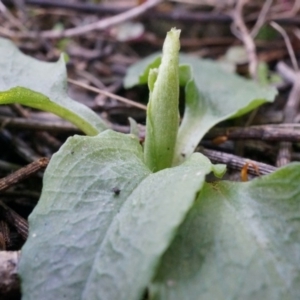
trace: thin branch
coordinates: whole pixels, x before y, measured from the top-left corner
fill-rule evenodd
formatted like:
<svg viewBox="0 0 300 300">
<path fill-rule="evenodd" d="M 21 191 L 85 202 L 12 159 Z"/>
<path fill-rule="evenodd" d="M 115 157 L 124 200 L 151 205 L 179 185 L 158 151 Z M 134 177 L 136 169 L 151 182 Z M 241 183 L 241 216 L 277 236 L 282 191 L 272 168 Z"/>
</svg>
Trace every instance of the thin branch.
<svg viewBox="0 0 300 300">
<path fill-rule="evenodd" d="M 270 25 L 280 33 L 283 37 L 289 54 L 290 58 L 291 59 L 294 70 L 297 71 L 299 70 L 299 68 L 295 54 L 290 40 L 289 37 L 286 32 L 280 25 L 275 22 L 271 21 L 273 22 L 270 22 Z"/>
<path fill-rule="evenodd" d="M 300 73 L 298 72 L 296 73 L 295 74 L 295 80 L 292 89 L 290 93 L 284 109 L 283 114 L 284 116 L 283 123 L 290 123 L 294 122 L 298 112 L 300 104 Z M 285 165 L 291 161 L 292 144 L 289 142 L 282 142 L 281 144 L 280 142 L 280 147 L 278 152 L 276 165 L 279 167 Z"/>
<path fill-rule="evenodd" d="M 228 140 L 239 140 L 250 139 L 268 141 L 279 141 L 300 142 L 300 124 L 283 124 L 286 126 L 278 125 L 266 125 L 258 126 L 240 127 L 218 128 L 214 128 L 209 131 L 205 136 L 205 138 L 212 139 L 220 137 L 224 137 Z"/>
<path fill-rule="evenodd" d="M 21 22 L 10 12 L 2 2 L 1 0 L 0 1 L 0 11 L 9 22 L 16 27 L 22 31 L 26 31 L 27 30 Z"/>
<path fill-rule="evenodd" d="M 258 33 L 260 29 L 264 24 L 266 20 L 267 15 L 271 7 L 274 0 L 266 0 L 263 6 L 257 19 L 257 21 L 253 27 L 250 34 L 254 39 Z"/>
<path fill-rule="evenodd" d="M 0 200 L 0 211 L 3 218 L 9 225 L 13 226 L 20 235 L 24 242 L 27 239 L 28 235 L 28 223 L 26 220 L 13 210 Z"/>
<path fill-rule="evenodd" d="M 280 32 L 283 37 L 291 59 L 294 70 L 294 76 L 292 70 L 283 64 L 277 66 L 279 69 L 286 74 L 285 77 L 289 77 L 289 81 L 293 81 L 293 86 L 291 90 L 283 112 L 283 123 L 291 123 L 295 122 L 295 121 L 300 104 L 300 75 L 299 68 L 295 54 L 292 45 L 288 36 L 285 30 L 281 26 L 274 22 L 270 22 L 270 25 L 279 32 Z M 281 142 L 279 146 L 279 150 L 277 156 L 276 165 L 279 167 L 283 166 L 287 164 L 291 161 L 292 155 L 292 144 L 289 142 Z"/>
<path fill-rule="evenodd" d="M 249 174 L 256 176 L 257 176 L 257 171 L 258 169 L 260 175 L 265 175 L 274 172 L 277 168 L 270 165 L 258 162 L 253 160 L 247 159 L 234 155 L 226 153 L 208 149 L 200 148 L 199 151 L 205 155 L 214 163 L 221 163 L 226 164 L 228 168 L 241 171 L 247 163 L 249 164 L 248 169 Z M 256 165 L 257 169 L 254 167 Z"/>
<path fill-rule="evenodd" d="M 235 27 L 235 31 L 233 27 L 233 32 L 238 38 L 242 40 L 247 52 L 249 63 L 249 72 L 252 78 L 255 79 L 257 78 L 257 69 L 258 61 L 256 53 L 256 47 L 254 41 L 249 32 L 248 28 L 247 28 L 243 18 L 243 9 L 244 5 L 249 1 L 247 0 L 238 0 L 236 7 L 233 13 L 233 18 Z"/>
<path fill-rule="evenodd" d="M 282 76 L 284 80 L 290 83 L 294 83 L 296 79 L 296 74 L 293 69 L 288 66 L 288 65 L 281 61 L 277 63 L 276 67 L 276 71 Z"/>
<path fill-rule="evenodd" d="M 147 106 L 144 105 L 133 101 L 128 99 L 111 93 L 107 91 L 98 89 L 99 88 L 92 87 L 81 82 L 70 79 L 68 79 L 68 82 L 94 92 L 97 93 L 110 97 L 128 105 L 129 105 L 145 110 L 147 109 Z"/>
<path fill-rule="evenodd" d="M 129 10 L 112 17 L 106 18 L 93 23 L 72 28 L 61 31 L 52 31 L 54 30 L 44 31 L 39 33 L 35 32 L 17 33 L 2 27 L 1 29 L 2 33 L 11 37 L 44 38 L 62 38 L 83 35 L 89 32 L 96 30 L 104 30 L 119 24 L 137 17 L 141 15 L 151 8 L 163 1 L 161 0 L 149 0 L 144 3 Z"/>
<path fill-rule="evenodd" d="M 4 178 L 0 179 L 0 191 L 2 191 L 23 180 L 43 169 L 47 166 L 49 162 L 49 158 L 42 158 L 28 165 L 13 173 L 9 175 Z"/>
<path fill-rule="evenodd" d="M 46 120 L 48 119 L 40 120 L 30 119 L 14 117 L 10 117 L 0 116 L 0 124 L 1 128 L 17 128 L 35 131 L 41 131 L 58 132 L 63 133 L 61 132 L 66 132 L 70 134 L 80 133 L 81 132 L 77 127 L 70 123 L 66 121 L 60 120 Z"/>
</svg>

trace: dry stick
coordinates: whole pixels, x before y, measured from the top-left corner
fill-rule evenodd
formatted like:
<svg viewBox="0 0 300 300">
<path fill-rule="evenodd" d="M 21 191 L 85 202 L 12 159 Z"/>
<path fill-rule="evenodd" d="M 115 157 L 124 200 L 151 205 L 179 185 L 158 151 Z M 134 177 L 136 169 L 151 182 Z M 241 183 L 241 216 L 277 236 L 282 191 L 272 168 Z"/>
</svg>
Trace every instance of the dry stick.
<svg viewBox="0 0 300 300">
<path fill-rule="evenodd" d="M 299 107 L 300 103 L 300 74 L 298 65 L 296 57 L 294 52 L 289 38 L 285 30 L 280 26 L 274 22 L 271 22 L 270 25 L 278 31 L 280 32 L 283 37 L 291 59 L 295 73 L 292 89 L 290 93 L 283 112 L 284 117 L 283 118 L 283 123 L 292 123 L 295 121 Z M 287 164 L 291 161 L 292 144 L 289 142 L 283 142 L 279 144 L 279 149 L 277 157 L 276 164 L 279 167 L 283 166 Z M 289 69 L 286 65 L 286 67 L 281 69 L 281 71 Z M 288 76 L 291 77 L 290 73 L 293 71 L 291 69 Z"/>
<path fill-rule="evenodd" d="M 159 19 L 170 20 L 178 22 L 201 23 L 213 22 L 218 23 L 228 23 L 232 22 L 232 17 L 228 15 L 219 13 L 212 12 L 198 12 L 184 11 L 182 10 L 179 12 L 175 10 L 166 12 L 159 11 L 154 9 L 151 14 L 144 14 L 143 17 L 145 19 Z M 25 4 L 33 5 L 37 5 L 43 7 L 53 7 L 69 9 L 82 12 L 102 14 L 111 14 L 122 13 L 126 9 L 113 6 L 100 5 L 75 4 L 68 4 L 61 1 L 51 1 L 27 0 Z M 28 32 L 24 33 L 10 30 L 4 27 L 0 27 L 0 34 L 12 38 L 30 38 L 34 39 L 38 38 L 39 34 L 38 32 Z M 289 25 L 300 25 L 300 19 L 296 17 L 292 18 L 291 17 L 285 18 L 281 16 L 272 18 L 272 20 L 277 22 L 277 23 Z M 11 3 L 11 1 L 5 1 L 7 4 Z"/>
<path fill-rule="evenodd" d="M 17 231 L 25 242 L 28 236 L 28 222 L 22 217 L 13 210 L 10 208 L 0 200 L 0 210 L 1 214 L 7 223 L 16 228 Z"/>
<path fill-rule="evenodd" d="M 290 58 L 292 62 L 293 67 L 295 71 L 298 71 L 299 69 L 296 57 L 294 52 L 293 49 L 292 45 L 288 36 L 286 32 L 281 26 L 274 22 L 270 22 L 270 25 L 280 33 L 283 37 L 289 54 Z"/>
<path fill-rule="evenodd" d="M 300 125 L 296 124 L 285 124 L 285 126 L 279 125 L 264 125 L 258 126 L 240 127 L 218 128 L 214 128 L 209 131 L 205 136 L 205 138 L 212 139 L 220 137 L 225 137 L 229 140 L 237 140 L 250 139 L 268 141 L 279 141 L 300 142 Z"/>
<path fill-rule="evenodd" d="M 289 95 L 288 99 L 283 112 L 284 114 L 284 118 L 283 122 L 286 123 L 292 123 L 295 119 L 296 118 L 300 103 L 300 72 L 297 72 L 295 76 L 296 77 L 291 91 Z M 281 142 L 277 157 L 276 165 L 279 167 L 283 166 L 287 164 L 291 161 L 291 156 L 292 146 L 291 142 Z"/>
<path fill-rule="evenodd" d="M 252 140 L 275 141 L 279 141 L 300 142 L 300 124 L 282 124 L 276 125 L 270 124 L 272 125 L 260 125 L 245 127 L 237 127 L 213 128 L 205 135 L 204 139 L 213 139 L 221 137 L 226 137 L 227 140 L 246 140 L 244 139 Z M 124 133 L 130 133 L 130 127 L 116 124 L 112 124 L 111 127 L 113 130 Z M 138 124 L 139 128 L 140 138 L 144 138 L 145 132 L 145 125 Z"/>
<path fill-rule="evenodd" d="M 290 9 L 284 12 L 279 13 L 278 16 L 279 19 L 284 19 L 284 18 L 288 19 L 292 17 L 295 17 L 299 19 L 298 16 L 296 16 L 300 8 L 300 1 L 298 0 L 294 0 L 294 4 L 292 8 L 293 9 Z M 277 17 L 275 13 L 275 18 Z"/>
<path fill-rule="evenodd" d="M 13 135 L 8 131 L 4 129 L 2 129 L 1 133 L 4 138 L 9 141 L 11 147 L 15 153 L 16 153 L 25 160 L 30 163 L 42 157 L 39 155 L 32 149 L 20 138 L 14 135 Z"/>
<path fill-rule="evenodd" d="M 247 27 L 243 18 L 243 9 L 244 5 L 249 1 L 247 0 L 238 0 L 233 16 L 234 24 L 239 31 L 237 35 L 243 42 L 244 46 L 245 46 L 249 62 L 249 72 L 252 79 L 257 80 L 257 72 L 258 60 L 256 52 L 256 46 L 252 36 Z M 251 114 L 246 123 L 245 126 L 249 126 L 253 120 L 258 110 L 254 110 Z M 238 144 L 237 143 L 237 148 L 241 148 L 239 150 L 240 155 L 242 152 L 243 146 Z"/>
<path fill-rule="evenodd" d="M 243 158 L 235 155 L 229 154 L 226 153 L 213 150 L 205 149 L 200 147 L 200 152 L 204 154 L 206 156 L 214 163 L 219 163 L 226 164 L 228 168 L 241 171 L 240 170 L 248 163 L 249 164 L 248 169 L 247 171 L 252 175 L 257 176 L 257 171 L 255 167 L 253 166 L 257 166 L 260 175 L 265 175 L 274 172 L 277 168 L 267 164 L 262 163 L 252 160 Z"/>
<path fill-rule="evenodd" d="M 20 128 L 28 130 L 39 131 L 57 132 L 62 133 L 62 132 L 71 133 L 73 134 L 81 132 L 77 127 L 73 125 L 66 121 L 56 120 L 39 120 L 22 118 L 14 117 L 10 117 L 0 116 L 0 127 L 3 128 Z"/>
<path fill-rule="evenodd" d="M 114 5 L 114 4 L 109 5 L 105 4 L 93 4 L 89 2 L 87 3 L 80 3 L 72 1 L 71 3 L 66 1 L 56 0 L 25 0 L 25 4 L 33 6 L 37 6 L 43 8 L 56 8 L 70 10 L 77 11 L 81 13 L 102 14 L 118 14 L 123 12 L 132 7 L 127 8 L 123 6 Z M 7 5 L 12 5 L 12 0 L 1 0 Z"/>
<path fill-rule="evenodd" d="M 258 66 L 256 51 L 256 47 L 254 41 L 245 24 L 242 13 L 244 5 L 249 1 L 247 0 L 238 0 L 236 7 L 233 13 L 233 17 L 234 23 L 235 26 L 238 31 L 236 35 L 242 40 L 247 52 L 248 57 L 249 61 L 249 71 L 252 78 L 255 79 L 257 78 L 257 64 Z"/>
<path fill-rule="evenodd" d="M 222 23 L 228 23 L 232 22 L 232 18 L 228 15 L 220 12 L 201 12 L 189 11 L 181 9 L 180 11 L 173 10 L 168 12 L 153 10 L 151 15 L 144 15 L 143 18 L 148 19 L 162 19 L 176 21 L 178 22 L 181 21 L 192 23 L 205 23 L 209 22 Z M 59 8 L 69 10 L 77 11 L 83 13 L 99 14 L 104 15 L 111 14 L 113 15 L 121 13 L 133 7 L 126 8 L 111 4 L 111 5 L 100 4 L 82 3 L 68 3 L 64 1 L 58 0 L 25 0 L 25 4 L 29 5 L 42 7 L 47 8 Z M 292 25 L 300 25 L 300 19 L 297 17 L 292 17 L 295 13 L 295 9 L 293 8 L 285 15 L 284 13 L 279 16 L 275 16 L 272 20 L 277 22 L 281 24 Z M 2 1 L 7 5 L 12 4 L 12 1 L 6 0 Z M 257 19 L 255 16 L 255 20 Z"/>
<path fill-rule="evenodd" d="M 6 34 L 10 36 L 20 37 L 37 38 L 60 38 L 71 37 L 85 34 L 94 30 L 104 30 L 108 28 L 119 24 L 132 19 L 144 13 L 148 10 L 163 1 L 161 0 L 149 0 L 144 3 L 140 5 L 129 10 L 112 17 L 107 18 L 93 23 L 72 28 L 61 31 L 55 31 L 51 30 L 38 33 L 39 32 L 16 33 L 11 31 L 4 28 L 1 28 L 2 33 Z"/>
<path fill-rule="evenodd" d="M 274 0 L 266 0 L 263 6 L 255 24 L 252 29 L 250 34 L 251 34 L 252 37 L 255 38 L 261 28 L 264 24 L 268 13 L 271 7 Z"/>
<path fill-rule="evenodd" d="M 4 191 L 13 185 L 27 178 L 31 175 L 39 171 L 47 166 L 49 162 L 49 158 L 42 158 L 30 164 L 11 174 L 4 178 L 0 179 L 0 191 Z M 11 209 L 5 204 L 0 200 L 0 210 L 4 219 L 11 225 L 14 226 L 23 239 L 26 240 L 28 233 L 28 225 L 27 221 Z M 5 228 L 2 226 L 4 228 L 0 228 L 3 231 Z"/>
<path fill-rule="evenodd" d="M 293 84 L 295 82 L 296 78 L 294 70 L 292 69 L 283 62 L 278 62 L 276 66 L 276 69 L 279 74 L 283 77 L 285 81 L 290 82 L 288 83 Z"/>
<path fill-rule="evenodd" d="M 22 23 L 6 8 L 4 4 L 0 1 L 0 11 L 9 22 L 13 25 L 20 29 L 21 31 L 26 30 L 26 29 Z"/>
<path fill-rule="evenodd" d="M 98 89 L 99 88 L 92 87 L 81 82 L 70 79 L 68 79 L 68 83 L 69 82 L 76 85 L 86 89 L 112 98 L 129 105 L 134 106 L 143 110 L 147 110 L 147 106 L 144 105 L 133 101 L 128 99 L 111 93 L 107 91 Z"/>
<path fill-rule="evenodd" d="M 4 220 L 0 220 L 0 251 L 2 250 L 6 250 L 7 248 L 10 243 L 10 234 L 8 225 Z"/>
<path fill-rule="evenodd" d="M 0 191 L 3 191 L 7 189 L 13 185 L 25 179 L 43 169 L 47 166 L 49 162 L 49 158 L 41 158 L 36 161 L 7 176 L 1 179 L 0 180 Z"/>
</svg>

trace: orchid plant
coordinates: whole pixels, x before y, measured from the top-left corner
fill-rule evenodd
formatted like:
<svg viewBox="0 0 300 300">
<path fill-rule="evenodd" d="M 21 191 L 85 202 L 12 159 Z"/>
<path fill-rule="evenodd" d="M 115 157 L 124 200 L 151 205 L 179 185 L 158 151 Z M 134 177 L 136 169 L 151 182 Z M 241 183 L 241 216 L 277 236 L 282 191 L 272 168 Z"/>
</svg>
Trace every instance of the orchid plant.
<svg viewBox="0 0 300 300">
<path fill-rule="evenodd" d="M 205 133 L 218 122 L 242 115 L 267 101 L 272 102 L 277 92 L 269 87 L 260 87 L 255 83 L 226 72 L 216 63 L 179 54 L 179 30 L 173 28 L 166 36 L 162 56 L 155 54 L 130 67 L 124 82 L 127 87 L 148 83 L 150 94 L 147 112 L 145 143 L 143 147 L 135 134 L 123 134 L 112 131 L 96 114 L 67 96 L 65 64 L 62 59 L 55 63 L 42 63 L 23 55 L 8 40 L 0 40 L 0 104 L 6 104 L 15 102 L 50 111 L 74 123 L 89 136 L 71 136 L 57 153 L 53 155 L 45 173 L 41 198 L 29 218 L 30 231 L 28 239 L 22 250 L 19 272 L 22 280 L 23 299 L 137 299 L 254 299 L 298 299 L 300 292 L 299 229 L 300 223 L 299 192 L 300 167 L 296 162 L 270 175 L 245 183 L 220 181 L 205 183 L 206 174 L 212 172 L 220 178 L 226 169 L 224 165 L 213 165 L 203 154 L 193 152 Z M 185 112 L 180 123 L 178 108 L 179 86 L 185 89 Z"/>
</svg>

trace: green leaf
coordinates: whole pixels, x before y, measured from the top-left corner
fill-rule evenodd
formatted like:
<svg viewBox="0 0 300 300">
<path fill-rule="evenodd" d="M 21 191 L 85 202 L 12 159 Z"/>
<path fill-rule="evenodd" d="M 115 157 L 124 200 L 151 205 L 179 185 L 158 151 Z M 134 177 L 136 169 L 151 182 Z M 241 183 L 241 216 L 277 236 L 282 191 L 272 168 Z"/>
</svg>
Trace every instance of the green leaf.
<svg viewBox="0 0 300 300">
<path fill-rule="evenodd" d="M 175 164 L 178 164 L 194 152 L 194 150 L 208 130 L 218 123 L 229 118 L 240 116 L 254 109 L 264 103 L 273 101 L 277 93 L 274 88 L 260 86 L 254 82 L 243 78 L 237 75 L 226 72 L 216 63 L 212 61 L 194 58 L 187 55 L 180 54 L 180 62 L 191 66 L 194 83 L 190 83 L 186 88 L 186 104 L 184 116 L 182 123 L 179 129 L 175 159 Z M 129 87 L 139 84 L 144 84 L 148 69 L 144 68 L 154 60 L 158 64 L 157 53 L 151 56 L 130 67 L 124 81 L 125 87 Z M 181 67 L 180 70 L 181 84 L 187 84 L 188 72 Z"/>
<path fill-rule="evenodd" d="M 95 135 L 108 128 L 107 126 L 92 110 L 68 97 L 67 92 L 67 75 L 63 54 L 56 63 L 42 62 L 25 55 L 18 50 L 13 43 L 8 40 L 0 38 L 0 68 L 2 71 L 0 75 L 0 104 L 5 104 L 18 103 L 27 106 L 51 112 L 71 122 L 88 135 Z"/>
<path fill-rule="evenodd" d="M 229 118 L 240 116 L 252 110 L 266 102 L 272 102 L 278 92 L 273 88 L 260 86 L 254 82 L 224 71 L 219 65 L 212 61 L 206 60 L 201 60 L 185 55 L 181 55 L 181 62 L 192 66 L 195 86 L 191 85 L 191 96 L 189 99 L 189 92 L 187 92 L 185 113 L 179 130 L 175 157 L 182 159 L 191 155 L 205 134 L 210 129 L 218 123 Z M 197 98 L 194 97 L 196 87 L 199 94 Z"/>
<path fill-rule="evenodd" d="M 126 77 L 125 75 L 124 82 L 124 87 L 127 88 L 131 88 L 136 85 L 143 84 L 147 84 L 148 82 L 148 78 L 150 69 L 153 69 L 158 68 L 161 62 L 161 53 L 156 53 L 154 54 L 149 56 L 130 66 L 127 70 Z"/>
<path fill-rule="evenodd" d="M 299 300 L 300 290 L 300 180 L 300 164 L 296 163 L 283 168 L 272 174 L 246 183 L 221 182 L 212 184 L 206 184 L 170 247 L 164 255 L 158 272 L 150 289 L 151 299 L 168 299 L 172 300 L 193 299 L 206 300 L 215 299 L 237 299 L 250 300 L 254 299 L 275 300 L 287 299 L 292 300 Z"/>
<path fill-rule="evenodd" d="M 45 173 L 42 196 L 29 219 L 30 225 L 29 238 L 23 248 L 19 270 L 22 280 L 23 299 L 105 299 L 132 300 L 141 298 L 146 287 L 154 275 L 160 258 L 169 245 L 186 214 L 194 202 L 197 193 L 202 187 L 206 174 L 213 170 L 220 174 L 225 168 L 213 167 L 207 158 L 197 153 L 179 167 L 168 169 L 152 174 L 143 162 L 143 153 L 138 140 L 131 135 L 125 135 L 108 130 L 95 137 L 74 137 L 69 139 L 53 157 Z"/>
</svg>

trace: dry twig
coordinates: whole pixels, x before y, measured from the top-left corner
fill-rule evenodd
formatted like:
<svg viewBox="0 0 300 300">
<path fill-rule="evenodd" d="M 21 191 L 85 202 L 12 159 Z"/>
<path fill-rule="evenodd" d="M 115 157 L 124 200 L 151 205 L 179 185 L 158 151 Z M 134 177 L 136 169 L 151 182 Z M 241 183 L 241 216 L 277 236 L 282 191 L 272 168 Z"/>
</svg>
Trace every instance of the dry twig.
<svg viewBox="0 0 300 300">
<path fill-rule="evenodd" d="M 69 82 L 76 85 L 91 91 L 110 97 L 126 104 L 129 105 L 145 110 L 147 109 L 147 106 L 144 105 L 133 101 L 128 99 L 111 93 L 107 91 L 98 89 L 99 88 L 92 87 L 83 83 L 70 79 L 68 79 L 68 83 Z"/>
<path fill-rule="evenodd" d="M 129 10 L 112 17 L 107 18 L 93 23 L 72 28 L 61 31 L 56 31 L 52 30 L 39 32 L 31 32 L 19 33 L 3 28 L 1 28 L 2 33 L 10 37 L 29 38 L 61 38 L 77 36 L 82 35 L 95 30 L 104 30 L 119 24 L 137 17 L 141 15 L 151 8 L 163 1 L 161 0 L 148 0 L 142 4 Z"/>
<path fill-rule="evenodd" d="M 300 124 L 285 124 L 283 125 L 267 125 L 244 127 L 215 128 L 211 129 L 205 136 L 207 138 L 212 139 L 220 137 L 225 137 L 229 140 L 239 140 L 250 139 L 268 141 L 279 141 L 300 142 Z"/>
<path fill-rule="evenodd" d="M 242 40 L 247 52 L 249 63 L 249 72 L 252 78 L 255 79 L 257 78 L 257 67 L 258 63 L 256 51 L 256 47 L 253 39 L 247 27 L 243 18 L 243 9 L 244 5 L 249 1 L 247 0 L 238 0 L 235 9 L 233 13 L 233 18 L 234 22 L 233 25 L 236 26 L 232 28 L 237 37 Z"/>
<path fill-rule="evenodd" d="M 285 30 L 279 25 L 275 22 L 271 21 L 273 22 L 270 22 L 270 25 L 280 33 L 283 37 L 289 54 L 290 58 L 292 62 L 293 67 L 295 71 L 298 71 L 299 69 L 297 61 L 292 45 L 288 36 Z"/>
<path fill-rule="evenodd" d="M 30 164 L 11 174 L 4 178 L 0 179 L 0 191 L 3 191 L 7 189 L 13 185 L 23 180 L 43 169 L 47 166 L 49 162 L 49 158 L 42 158 Z"/>
<path fill-rule="evenodd" d="M 299 68 L 295 54 L 289 38 L 285 30 L 275 22 L 271 22 L 270 25 L 278 31 L 283 37 L 290 56 L 291 61 L 294 69 L 294 72 L 287 66 L 282 63 L 278 66 L 281 71 L 281 73 L 284 77 L 288 78 L 288 80 L 293 82 L 293 86 L 291 90 L 283 112 L 283 123 L 294 123 L 299 109 L 300 103 L 300 75 Z M 292 144 L 289 142 L 281 142 L 279 148 L 276 164 L 279 167 L 283 166 L 287 164 L 291 161 L 292 153 Z M 285 77 L 284 73 L 285 71 L 287 74 Z"/>
<path fill-rule="evenodd" d="M 246 164 L 248 164 L 248 170 L 249 174 L 256 176 L 257 176 L 257 171 L 258 171 L 260 175 L 265 175 L 274 172 L 277 168 L 270 165 L 247 159 L 231 154 L 226 153 L 208 149 L 200 148 L 200 152 L 201 152 L 205 155 L 214 163 L 221 163 L 226 164 L 228 168 L 235 170 L 241 171 Z M 257 168 L 253 167 L 257 165 Z"/>
<path fill-rule="evenodd" d="M 9 225 L 13 226 L 20 235 L 24 241 L 27 239 L 28 235 L 28 222 L 22 217 L 4 203 L 0 200 L 0 213 L 3 218 Z M 9 237 L 6 238 L 10 239 Z M 10 243 L 10 241 L 7 242 Z"/>
<path fill-rule="evenodd" d="M 287 101 L 283 112 L 284 116 L 284 118 L 283 122 L 286 123 L 290 123 L 294 122 L 298 112 L 300 103 L 300 72 L 295 73 L 295 80 Z M 280 144 L 280 148 L 278 152 L 277 160 L 276 164 L 278 167 L 283 166 L 287 164 L 291 161 L 291 156 L 292 146 L 291 142 L 283 142 L 281 143 Z"/>
</svg>

